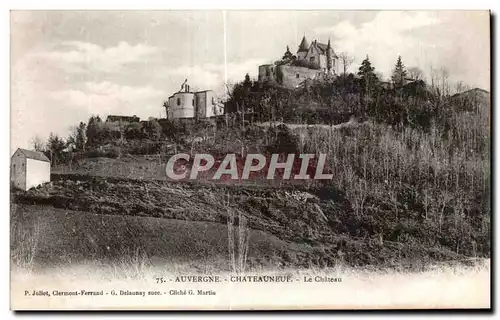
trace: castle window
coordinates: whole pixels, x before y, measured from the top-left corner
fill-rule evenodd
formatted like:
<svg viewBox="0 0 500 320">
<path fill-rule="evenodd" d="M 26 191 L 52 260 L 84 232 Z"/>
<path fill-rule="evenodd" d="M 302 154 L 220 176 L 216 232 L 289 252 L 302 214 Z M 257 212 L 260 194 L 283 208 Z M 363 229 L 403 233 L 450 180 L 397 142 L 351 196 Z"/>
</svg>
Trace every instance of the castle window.
<svg viewBox="0 0 500 320">
<path fill-rule="evenodd" d="M 192 106 L 195 106 L 195 100 L 193 97 L 192 102 Z"/>
<path fill-rule="evenodd" d="M 297 73 L 296 76 L 297 80 L 300 76 L 299 73 Z"/>
<path fill-rule="evenodd" d="M 177 98 L 177 105 L 179 106 L 181 103 L 180 98 Z"/>
<path fill-rule="evenodd" d="M 269 77 L 270 76 L 270 72 L 269 69 L 266 69 L 266 76 Z"/>
<path fill-rule="evenodd" d="M 315 61 L 315 57 L 313 56 L 314 57 L 310 57 L 310 62 L 314 62 Z"/>
</svg>

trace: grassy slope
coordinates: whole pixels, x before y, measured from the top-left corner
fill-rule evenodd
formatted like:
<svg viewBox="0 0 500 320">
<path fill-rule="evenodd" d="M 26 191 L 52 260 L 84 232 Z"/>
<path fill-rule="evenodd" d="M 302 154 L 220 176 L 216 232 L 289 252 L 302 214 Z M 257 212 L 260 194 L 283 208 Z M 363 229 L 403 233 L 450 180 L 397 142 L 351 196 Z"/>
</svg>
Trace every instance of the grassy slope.
<svg viewBox="0 0 500 320">
<path fill-rule="evenodd" d="M 34 267 L 55 267 L 70 264 L 79 264 L 97 261 L 107 264 L 114 264 L 129 260 L 138 259 L 137 263 L 168 264 L 176 263 L 185 264 L 193 263 L 193 268 L 203 272 L 202 268 L 215 267 L 221 270 L 229 270 L 227 228 L 224 224 L 202 221 L 187 221 L 146 217 L 107 215 L 59 209 L 47 206 L 15 205 L 16 217 L 23 227 L 38 225 L 39 231 Z M 281 240 L 270 234 L 259 230 L 251 230 L 249 240 L 249 266 L 280 266 L 283 251 L 297 251 L 307 250 L 307 246 L 300 247 L 295 244 Z"/>
<path fill-rule="evenodd" d="M 200 237 L 200 230 L 205 230 L 202 235 L 208 237 L 196 242 L 181 239 L 164 244 L 161 240 L 155 247 L 164 247 L 165 252 L 190 243 L 186 250 L 173 250 L 185 254 L 190 260 L 201 260 L 227 252 L 227 209 L 247 217 L 249 227 L 270 236 L 281 244 L 275 246 L 282 249 L 250 249 L 251 264 L 264 267 L 267 263 L 292 267 L 307 267 L 311 266 L 330 267 L 342 263 L 354 266 L 407 267 L 420 269 L 429 262 L 440 260 L 454 260 L 465 258 L 422 238 L 420 243 L 401 243 L 387 238 L 382 242 L 370 235 L 370 229 L 379 224 L 383 225 L 385 220 L 370 222 L 353 214 L 341 195 L 325 189 L 304 191 L 291 188 L 210 185 L 81 176 L 67 176 L 62 180 L 53 182 L 49 185 L 26 192 L 15 192 L 12 199 L 18 203 L 44 205 L 30 210 L 53 210 L 51 206 L 71 212 L 64 218 L 70 220 L 77 216 L 73 211 L 86 212 L 89 224 L 81 224 L 72 226 L 87 242 L 95 245 L 86 244 L 80 249 L 66 251 L 67 254 L 84 255 L 78 260 L 111 257 L 117 253 L 132 256 L 138 248 L 148 250 L 147 254 L 155 256 L 155 251 L 150 252 L 150 235 L 163 233 L 150 227 L 142 228 L 143 221 L 163 221 L 167 219 L 188 220 L 184 222 L 171 222 L 187 226 L 208 223 L 210 228 L 196 229 L 196 235 Z M 97 230 L 106 233 L 107 238 L 94 239 L 85 233 Z M 113 215 L 109 223 L 99 224 L 100 217 Z M 74 223 L 64 220 L 52 219 L 52 223 Z M 263 237 L 261 246 L 272 240 L 268 237 Z M 51 255 L 56 259 L 61 254 L 54 250 Z M 313 200 L 306 200 L 303 195 L 312 196 Z M 289 249 L 298 247 L 305 249 L 295 251 Z M 53 234 L 53 238 L 57 238 L 58 231 Z M 70 232 L 61 238 L 70 237 Z"/>
</svg>

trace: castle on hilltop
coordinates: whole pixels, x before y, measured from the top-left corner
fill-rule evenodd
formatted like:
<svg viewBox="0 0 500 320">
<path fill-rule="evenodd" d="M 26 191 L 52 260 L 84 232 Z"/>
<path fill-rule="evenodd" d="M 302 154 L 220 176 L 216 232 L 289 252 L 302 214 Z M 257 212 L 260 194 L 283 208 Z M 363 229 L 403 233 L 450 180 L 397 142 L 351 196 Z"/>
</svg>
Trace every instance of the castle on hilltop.
<svg viewBox="0 0 500 320">
<path fill-rule="evenodd" d="M 303 84 L 306 80 L 316 80 L 323 79 L 328 76 L 335 76 L 338 72 L 338 57 L 331 46 L 330 39 L 327 44 L 321 43 L 315 39 L 310 45 L 304 35 L 295 56 L 291 53 L 288 46 L 286 51 L 282 59 L 277 61 L 273 64 L 268 64 L 259 66 L 258 82 L 261 87 L 267 84 L 278 84 L 288 88 L 296 88 Z"/>
</svg>

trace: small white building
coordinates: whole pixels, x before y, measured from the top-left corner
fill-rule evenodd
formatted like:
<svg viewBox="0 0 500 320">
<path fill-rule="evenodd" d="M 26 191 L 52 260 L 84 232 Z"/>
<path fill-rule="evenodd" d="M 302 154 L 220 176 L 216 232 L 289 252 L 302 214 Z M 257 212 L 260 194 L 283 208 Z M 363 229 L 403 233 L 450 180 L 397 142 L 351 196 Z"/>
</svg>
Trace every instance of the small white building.
<svg viewBox="0 0 500 320">
<path fill-rule="evenodd" d="M 166 109 L 167 119 L 205 118 L 209 118 L 222 115 L 224 114 L 224 109 L 222 104 L 217 101 L 215 91 L 209 90 L 194 92 L 190 91 L 190 86 L 186 83 L 187 79 L 182 85 L 180 90 L 169 97 L 167 103 L 164 105 Z"/>
<path fill-rule="evenodd" d="M 188 118 L 195 118 L 195 93 L 186 91 L 184 92 L 178 92 L 168 98 L 167 113 L 167 119 Z"/>
<path fill-rule="evenodd" d="M 27 190 L 31 188 L 50 181 L 50 171 L 51 165 L 50 161 L 43 153 L 24 149 L 18 148 L 11 158 L 11 175 L 10 179 L 14 186 L 22 190 Z"/>
<path fill-rule="evenodd" d="M 203 91 L 199 91 L 195 93 L 196 101 L 195 103 L 197 111 L 198 118 L 209 118 L 222 115 L 224 114 L 224 110 L 222 105 L 219 102 L 218 104 L 215 92 L 211 90 L 207 90 Z"/>
</svg>

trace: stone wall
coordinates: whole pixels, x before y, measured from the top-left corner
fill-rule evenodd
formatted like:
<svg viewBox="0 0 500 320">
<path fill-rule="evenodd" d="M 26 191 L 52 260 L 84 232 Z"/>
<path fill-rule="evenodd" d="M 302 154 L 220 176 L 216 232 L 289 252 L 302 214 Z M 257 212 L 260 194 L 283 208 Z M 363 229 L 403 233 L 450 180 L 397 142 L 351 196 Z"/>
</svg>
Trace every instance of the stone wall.
<svg viewBox="0 0 500 320">
<path fill-rule="evenodd" d="M 223 114 L 223 109 L 217 104 L 215 91 L 210 90 L 203 91 L 195 93 L 197 102 L 196 104 L 199 118 L 208 118 Z"/>
<path fill-rule="evenodd" d="M 327 70 L 327 59 L 326 55 L 319 55 L 319 62 L 318 62 L 320 66 L 320 67 L 325 73 Z"/>
<path fill-rule="evenodd" d="M 277 82 L 288 88 L 296 88 L 300 83 L 309 78 L 314 79 L 319 77 L 323 74 L 323 70 L 308 69 L 310 68 L 286 65 L 282 65 L 277 67 L 278 68 L 277 77 Z"/>
<path fill-rule="evenodd" d="M 258 81 L 260 85 L 273 83 L 276 81 L 276 77 L 277 69 L 278 67 L 272 64 L 265 64 L 267 65 L 263 65 L 259 66 L 259 68 Z"/>
<path fill-rule="evenodd" d="M 20 150 L 17 150 L 15 154 L 12 156 L 11 163 L 11 176 L 10 180 L 15 187 L 23 190 L 27 190 L 26 187 L 26 157 L 22 154 Z"/>
</svg>

